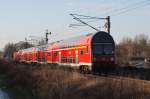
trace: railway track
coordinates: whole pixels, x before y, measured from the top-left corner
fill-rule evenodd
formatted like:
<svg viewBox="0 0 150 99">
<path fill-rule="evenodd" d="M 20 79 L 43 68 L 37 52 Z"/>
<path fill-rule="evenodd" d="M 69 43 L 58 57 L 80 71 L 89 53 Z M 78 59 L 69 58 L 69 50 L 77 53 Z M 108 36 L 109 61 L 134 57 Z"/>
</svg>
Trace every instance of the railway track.
<svg viewBox="0 0 150 99">
<path fill-rule="evenodd" d="M 116 79 L 120 79 L 120 77 L 129 78 L 137 79 L 144 80 L 150 80 L 150 69 L 138 68 L 124 67 L 125 68 L 118 67 L 120 68 L 117 68 L 114 70 L 110 72 L 105 72 L 107 71 L 103 72 L 96 73 L 94 72 L 90 72 L 90 74 L 85 73 L 83 74 L 82 72 L 83 75 L 91 77 L 108 77 L 114 79 L 115 78 Z"/>
<path fill-rule="evenodd" d="M 110 71 L 93 72 L 87 72 L 89 73 L 85 72 L 81 72 L 80 70 L 73 69 L 69 67 L 61 66 L 55 65 L 57 64 L 53 65 L 39 64 L 38 66 L 36 65 L 33 66 L 35 67 L 37 66 L 37 68 L 43 66 L 41 67 L 49 66 L 53 69 L 57 68 L 61 68 L 60 69 L 69 71 L 74 72 L 78 72 L 78 73 L 91 77 L 89 76 L 94 77 L 107 77 L 119 79 L 121 77 L 127 78 L 131 78 L 143 80 L 150 80 L 150 69 L 139 68 L 127 67 L 121 68 L 123 67 L 115 66 L 118 68 L 116 68 L 110 72 Z"/>
<path fill-rule="evenodd" d="M 127 67 L 121 68 L 122 67 L 118 68 L 113 72 L 113 75 L 117 75 L 121 76 L 134 78 L 139 79 L 146 80 L 150 80 L 150 69 L 140 68 Z"/>
</svg>

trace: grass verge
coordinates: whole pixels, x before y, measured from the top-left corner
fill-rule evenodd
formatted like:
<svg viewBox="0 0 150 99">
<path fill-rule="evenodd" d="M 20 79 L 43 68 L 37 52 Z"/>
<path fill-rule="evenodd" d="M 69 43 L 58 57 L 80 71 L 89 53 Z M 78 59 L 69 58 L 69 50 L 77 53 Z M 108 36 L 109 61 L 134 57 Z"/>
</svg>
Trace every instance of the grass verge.
<svg viewBox="0 0 150 99">
<path fill-rule="evenodd" d="M 58 67 L 54 68 L 54 66 L 37 66 L 9 63 L 4 61 L 0 61 L 0 70 L 1 74 L 7 74 L 7 79 L 9 83 L 9 87 L 14 87 L 18 90 L 24 93 L 23 94 L 22 96 L 32 96 L 32 98 L 39 99 L 91 99 L 150 99 L 150 81 L 132 79 L 130 78 L 125 78 L 121 77 L 116 79 L 115 78 L 103 77 L 91 77 L 80 74 L 76 72 L 68 71 L 63 70 Z M 31 97 L 25 97 L 21 99 L 28 99 Z"/>
</svg>

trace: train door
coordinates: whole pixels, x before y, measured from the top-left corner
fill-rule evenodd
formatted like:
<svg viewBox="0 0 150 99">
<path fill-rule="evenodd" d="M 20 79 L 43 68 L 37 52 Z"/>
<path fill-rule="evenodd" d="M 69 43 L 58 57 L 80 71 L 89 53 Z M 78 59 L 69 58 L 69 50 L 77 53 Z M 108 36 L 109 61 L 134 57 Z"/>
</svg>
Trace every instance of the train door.
<svg viewBox="0 0 150 99">
<path fill-rule="evenodd" d="M 50 52 L 51 54 L 50 58 L 51 56 L 50 61 L 52 64 L 53 62 L 53 51 Z"/>
<path fill-rule="evenodd" d="M 47 52 L 43 51 L 43 62 L 46 62 L 46 53 Z"/>
<path fill-rule="evenodd" d="M 52 51 L 48 51 L 47 54 L 46 58 L 47 56 L 47 61 L 48 63 L 52 63 L 52 58 L 53 54 L 52 56 Z"/>
<path fill-rule="evenodd" d="M 59 52 L 59 63 L 61 63 L 61 52 Z"/>
<path fill-rule="evenodd" d="M 51 60 L 52 58 L 52 63 L 54 63 L 54 51 L 52 51 L 52 55 Z"/>
<path fill-rule="evenodd" d="M 78 50 L 76 50 L 75 53 L 75 64 L 78 64 Z"/>
</svg>

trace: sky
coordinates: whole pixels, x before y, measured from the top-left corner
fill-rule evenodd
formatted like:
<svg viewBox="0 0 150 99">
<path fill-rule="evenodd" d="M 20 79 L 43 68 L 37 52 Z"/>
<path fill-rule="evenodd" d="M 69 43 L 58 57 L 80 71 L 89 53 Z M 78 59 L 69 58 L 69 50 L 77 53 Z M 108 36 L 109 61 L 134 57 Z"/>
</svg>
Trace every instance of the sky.
<svg viewBox="0 0 150 99">
<path fill-rule="evenodd" d="M 137 2 L 141 2 L 145 1 L 149 2 L 150 0 L 0 0 L 0 49 L 4 48 L 4 46 L 8 43 L 15 43 L 21 41 L 23 41 L 30 36 L 44 37 L 45 35 L 45 30 L 48 29 L 52 34 L 52 35 L 48 37 L 50 42 L 64 39 L 79 35 L 83 35 L 88 33 L 95 32 L 94 30 L 89 28 L 90 27 L 79 27 L 71 28 L 70 29 L 69 24 L 76 23 L 78 23 L 68 14 L 73 13 L 85 15 L 94 16 L 102 18 L 107 16 L 110 15 L 111 23 L 111 34 L 114 38 L 115 42 L 119 42 L 125 37 L 130 37 L 132 38 L 140 34 L 145 34 L 149 36 L 150 38 L 150 5 L 144 6 L 131 11 L 126 12 L 121 14 L 117 13 L 118 9 L 131 7 L 131 5 L 133 5 L 132 7 L 136 7 L 139 3 Z M 104 20 L 97 20 L 93 23 L 89 23 L 96 27 L 102 26 L 103 23 L 104 25 Z M 84 21 L 88 21 L 90 20 L 86 20 Z"/>
</svg>

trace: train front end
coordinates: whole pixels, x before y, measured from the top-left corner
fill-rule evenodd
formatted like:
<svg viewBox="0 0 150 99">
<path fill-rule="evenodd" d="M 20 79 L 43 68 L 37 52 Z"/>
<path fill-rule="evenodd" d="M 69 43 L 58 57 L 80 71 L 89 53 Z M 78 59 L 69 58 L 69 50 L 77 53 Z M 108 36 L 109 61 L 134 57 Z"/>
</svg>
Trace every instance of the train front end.
<svg viewBox="0 0 150 99">
<path fill-rule="evenodd" d="M 91 43 L 92 53 L 91 52 L 92 56 L 92 71 L 96 72 L 107 71 L 112 71 L 110 70 L 114 69 L 115 59 L 115 44 L 113 39 L 111 35 L 108 33 L 100 31 L 93 35 Z"/>
</svg>

